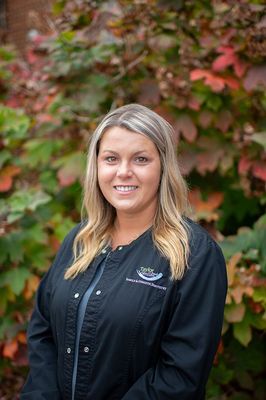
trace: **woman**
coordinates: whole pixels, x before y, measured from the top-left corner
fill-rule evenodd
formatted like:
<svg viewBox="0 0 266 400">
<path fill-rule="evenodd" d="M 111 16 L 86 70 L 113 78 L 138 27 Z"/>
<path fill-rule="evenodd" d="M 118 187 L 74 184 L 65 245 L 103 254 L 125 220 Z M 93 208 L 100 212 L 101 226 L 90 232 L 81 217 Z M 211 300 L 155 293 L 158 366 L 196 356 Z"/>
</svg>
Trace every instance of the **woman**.
<svg viewBox="0 0 266 400">
<path fill-rule="evenodd" d="M 21 400 L 177 400 L 204 400 L 205 385 L 220 338 L 227 285 L 224 259 L 219 247 L 201 227 L 186 217 L 188 208 L 186 184 L 181 176 L 176 159 L 171 126 L 160 116 L 143 106 L 132 104 L 117 109 L 107 114 L 92 136 L 89 147 L 87 169 L 84 185 L 84 209 L 87 217 L 66 237 L 52 266 L 42 281 L 38 291 L 36 304 L 28 330 L 30 373 L 21 395 Z"/>
</svg>

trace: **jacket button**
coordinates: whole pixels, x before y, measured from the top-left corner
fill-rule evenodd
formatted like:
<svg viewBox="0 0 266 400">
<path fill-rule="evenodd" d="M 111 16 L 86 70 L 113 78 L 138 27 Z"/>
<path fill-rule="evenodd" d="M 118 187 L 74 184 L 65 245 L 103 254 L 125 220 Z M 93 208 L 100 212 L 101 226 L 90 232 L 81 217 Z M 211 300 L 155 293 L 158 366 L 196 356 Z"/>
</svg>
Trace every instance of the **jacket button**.
<svg viewBox="0 0 266 400">
<path fill-rule="evenodd" d="M 122 245 L 121 247 L 120 245 L 118 248 L 119 251 L 123 249 Z"/>
<path fill-rule="evenodd" d="M 106 249 L 103 249 L 102 252 L 104 254 L 107 252 Z"/>
<path fill-rule="evenodd" d="M 69 346 L 66 351 L 67 351 L 68 354 L 72 353 L 71 352 L 71 348 Z"/>
<path fill-rule="evenodd" d="M 78 298 L 79 297 L 79 293 L 75 293 L 74 298 Z"/>
<path fill-rule="evenodd" d="M 97 290 L 96 293 L 97 296 L 101 294 L 101 290 Z"/>
<path fill-rule="evenodd" d="M 87 353 L 89 352 L 89 347 L 85 346 L 84 348 L 84 352 Z"/>
</svg>

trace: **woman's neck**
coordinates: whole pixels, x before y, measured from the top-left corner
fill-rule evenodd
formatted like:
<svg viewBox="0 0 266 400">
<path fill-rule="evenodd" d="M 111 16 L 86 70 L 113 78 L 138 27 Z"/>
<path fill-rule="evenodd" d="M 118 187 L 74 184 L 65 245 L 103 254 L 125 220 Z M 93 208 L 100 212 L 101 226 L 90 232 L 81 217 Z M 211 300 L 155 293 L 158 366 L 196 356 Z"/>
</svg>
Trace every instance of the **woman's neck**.
<svg viewBox="0 0 266 400">
<path fill-rule="evenodd" d="M 125 245 L 135 240 L 153 225 L 154 217 L 144 219 L 136 218 L 136 216 L 122 216 L 122 217 L 118 215 L 115 220 L 112 232 L 111 234 L 112 238 L 112 245 L 113 249 L 120 245 Z"/>
</svg>

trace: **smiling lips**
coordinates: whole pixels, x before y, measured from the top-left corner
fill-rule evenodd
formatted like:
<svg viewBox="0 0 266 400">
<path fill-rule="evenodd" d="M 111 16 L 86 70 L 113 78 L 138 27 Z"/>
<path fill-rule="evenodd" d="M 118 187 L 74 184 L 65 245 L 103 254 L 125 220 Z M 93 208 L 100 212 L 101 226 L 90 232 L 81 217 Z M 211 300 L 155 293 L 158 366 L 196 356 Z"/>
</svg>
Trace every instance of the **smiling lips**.
<svg viewBox="0 0 266 400">
<path fill-rule="evenodd" d="M 115 190 L 119 192 L 130 192 L 135 190 L 139 187 L 138 186 L 134 186 L 132 185 L 128 186 L 124 186 L 118 185 L 120 186 L 114 186 Z"/>
</svg>

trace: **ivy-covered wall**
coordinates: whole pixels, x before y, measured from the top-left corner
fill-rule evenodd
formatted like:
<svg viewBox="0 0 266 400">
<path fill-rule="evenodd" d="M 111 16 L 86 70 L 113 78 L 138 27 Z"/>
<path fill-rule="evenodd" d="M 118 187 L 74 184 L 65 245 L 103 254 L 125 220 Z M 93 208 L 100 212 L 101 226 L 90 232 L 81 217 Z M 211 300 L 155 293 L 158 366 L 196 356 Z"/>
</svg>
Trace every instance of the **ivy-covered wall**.
<svg viewBox="0 0 266 400">
<path fill-rule="evenodd" d="M 35 292 L 41 277 L 48 268 L 64 236 L 79 219 L 82 177 L 84 172 L 87 141 L 100 119 L 109 109 L 131 102 L 137 102 L 151 107 L 173 124 L 180 166 L 189 183 L 191 200 L 195 218 L 221 243 L 227 262 L 229 285 L 222 338 L 208 385 L 207 399 L 236 400 L 254 399 L 263 400 L 265 393 L 264 380 L 263 336 L 266 326 L 266 216 L 265 212 L 266 152 L 266 63 L 266 19 L 264 1 L 193 1 L 125 0 L 103 1 L 59 0 L 54 5 L 53 34 L 48 37 L 37 37 L 27 52 L 25 60 L 21 60 L 8 48 L 0 49 L 0 265 L 0 353 L 0 399 L 16 400 L 27 371 L 26 342 L 25 331 L 32 307 Z"/>
</svg>

